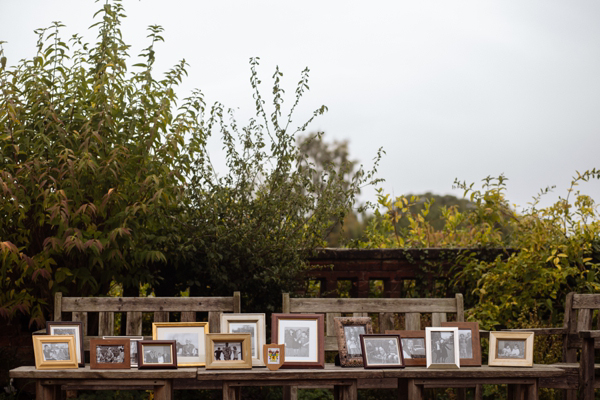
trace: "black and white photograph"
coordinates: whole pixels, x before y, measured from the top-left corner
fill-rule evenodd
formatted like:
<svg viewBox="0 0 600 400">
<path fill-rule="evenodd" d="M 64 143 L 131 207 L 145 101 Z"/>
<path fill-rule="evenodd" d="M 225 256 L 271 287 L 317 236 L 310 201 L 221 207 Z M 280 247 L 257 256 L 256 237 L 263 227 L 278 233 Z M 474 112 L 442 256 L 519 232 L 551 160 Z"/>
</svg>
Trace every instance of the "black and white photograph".
<svg viewBox="0 0 600 400">
<path fill-rule="evenodd" d="M 75 336 L 76 334 L 76 328 L 59 328 L 57 327 L 52 330 L 52 334 L 55 335 L 71 335 Z"/>
<path fill-rule="evenodd" d="M 187 357 L 198 356 L 199 352 L 198 335 L 194 333 L 165 333 L 161 339 L 168 340 L 176 340 L 176 349 L 178 357 Z"/>
<path fill-rule="evenodd" d="M 143 360 L 145 364 L 155 364 L 172 363 L 171 354 L 171 346 L 167 345 L 145 345 L 144 348 L 144 360 Z"/>
<path fill-rule="evenodd" d="M 356 326 L 345 326 L 343 327 L 346 340 L 347 354 L 350 357 L 362 356 L 362 352 L 360 344 L 360 335 L 366 333 L 364 325 L 360 325 Z"/>
<path fill-rule="evenodd" d="M 255 324 L 245 323 L 238 323 L 230 322 L 229 327 L 229 333 L 247 333 L 251 334 L 251 353 L 253 358 L 257 358 L 256 328 Z"/>
<path fill-rule="evenodd" d="M 83 342 L 82 338 L 83 334 L 82 323 L 77 321 L 46 321 L 46 330 L 49 335 L 54 335 L 61 336 L 70 335 L 74 337 L 75 341 L 75 355 L 79 366 L 84 366 L 84 355 Z"/>
<path fill-rule="evenodd" d="M 242 346 L 242 342 L 214 342 L 214 349 L 213 360 L 216 361 L 243 360 Z M 247 333 L 246 331 L 242 333 Z"/>
<path fill-rule="evenodd" d="M 502 359 L 502 358 L 509 359 L 525 359 L 525 340 L 498 340 L 497 353 L 497 358 Z"/>
<path fill-rule="evenodd" d="M 472 338 L 472 334 L 471 330 L 467 329 L 459 329 L 459 350 L 460 358 L 466 358 L 468 359 L 473 358 Z"/>
<path fill-rule="evenodd" d="M 68 343 L 43 343 L 42 345 L 43 357 L 44 361 L 65 361 L 70 359 Z"/>
<path fill-rule="evenodd" d="M 361 335 L 361 345 L 363 353 L 364 368 L 373 368 L 377 367 L 381 368 L 390 367 L 404 367 L 404 360 L 401 353 L 401 344 L 400 337 L 397 335 L 371 334 L 373 335 Z"/>
<path fill-rule="evenodd" d="M 286 348 L 286 356 L 297 357 L 309 357 L 309 346 L 310 328 L 306 327 L 295 327 L 291 326 L 289 327 L 285 327 L 284 332 L 284 341 Z"/>
<path fill-rule="evenodd" d="M 425 344 L 425 338 L 401 338 L 403 357 L 406 359 L 426 359 Z"/>
<path fill-rule="evenodd" d="M 96 345 L 96 362 L 101 364 L 108 363 L 123 363 L 125 359 L 125 350 L 124 346 L 120 345 Z"/>
<path fill-rule="evenodd" d="M 206 335 L 209 331 L 208 326 L 208 322 L 152 322 L 152 340 L 173 341 L 176 343 L 173 351 L 176 356 L 177 366 L 182 367 L 186 367 L 205 366 L 206 356 L 205 352 L 206 340 Z"/>
<path fill-rule="evenodd" d="M 437 364 L 452 364 L 456 363 L 454 355 L 455 354 L 454 341 L 454 332 L 449 332 L 431 331 L 431 345 L 432 363 Z"/>
</svg>

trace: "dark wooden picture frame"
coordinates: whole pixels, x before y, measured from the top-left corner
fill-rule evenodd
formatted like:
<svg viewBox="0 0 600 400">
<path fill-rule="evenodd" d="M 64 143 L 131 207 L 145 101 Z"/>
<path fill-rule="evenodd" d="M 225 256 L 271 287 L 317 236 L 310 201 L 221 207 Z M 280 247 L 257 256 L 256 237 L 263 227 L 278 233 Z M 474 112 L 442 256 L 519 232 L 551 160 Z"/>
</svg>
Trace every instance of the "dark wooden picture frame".
<svg viewBox="0 0 600 400">
<path fill-rule="evenodd" d="M 361 367 L 364 365 L 362 352 L 362 348 L 360 342 L 360 334 L 373 334 L 372 321 L 370 317 L 336 317 L 334 320 L 338 346 L 340 362 L 341 367 Z"/>
<path fill-rule="evenodd" d="M 426 366 L 426 346 L 425 331 L 423 330 L 418 331 L 412 330 L 386 330 L 385 334 L 398 334 L 400 337 L 402 345 L 402 352 L 404 360 L 406 366 Z M 414 344 L 414 340 L 422 341 L 422 347 Z"/>
<path fill-rule="evenodd" d="M 459 328 L 459 344 L 460 366 L 482 366 L 481 353 L 481 346 L 478 322 L 442 322 L 441 327 L 455 327 Z M 471 352 L 468 351 L 463 344 L 464 342 L 461 337 L 461 332 L 468 331 L 470 331 L 470 341 Z"/>
<path fill-rule="evenodd" d="M 404 368 L 405 364 L 402 352 L 402 344 L 399 335 L 393 334 L 366 334 L 360 336 L 361 345 L 364 363 L 363 365 L 365 369 L 370 368 L 374 368 L 378 369 L 385 368 Z"/>
<path fill-rule="evenodd" d="M 81 321 L 46 321 L 46 331 L 47 335 L 56 335 L 60 336 L 60 333 L 53 333 L 53 331 L 57 329 L 69 327 L 73 327 L 78 333 L 75 334 L 76 357 L 79 367 L 85 367 L 84 343 L 83 324 Z"/>
<path fill-rule="evenodd" d="M 90 369 L 131 369 L 130 352 L 130 339 L 90 339 Z M 123 346 L 123 359 L 119 362 L 103 362 L 98 358 L 103 358 L 104 354 L 99 353 L 99 348 L 104 346 L 109 347 L 119 346 Z"/>
<path fill-rule="evenodd" d="M 137 341 L 138 347 L 138 369 L 177 369 L 177 361 L 176 340 L 143 340 Z M 146 360 L 145 351 L 151 351 L 153 347 L 160 347 L 168 346 L 170 349 L 170 354 L 171 360 L 168 362 L 153 362 Z"/>
<path fill-rule="evenodd" d="M 282 344 L 286 344 L 285 357 L 282 368 L 324 368 L 324 314 L 282 314 L 274 313 L 272 316 L 272 334 L 271 343 Z M 305 348 L 308 350 L 309 356 L 298 355 L 298 351 Z M 299 341 L 297 337 L 307 335 L 307 337 Z"/>
</svg>

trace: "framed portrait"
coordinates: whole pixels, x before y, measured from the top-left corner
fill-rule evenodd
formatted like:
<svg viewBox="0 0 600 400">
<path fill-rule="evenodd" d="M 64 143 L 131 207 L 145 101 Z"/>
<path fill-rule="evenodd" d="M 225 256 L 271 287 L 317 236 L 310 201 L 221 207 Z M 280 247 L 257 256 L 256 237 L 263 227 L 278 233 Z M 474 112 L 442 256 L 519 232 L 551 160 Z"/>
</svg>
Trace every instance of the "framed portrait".
<svg viewBox="0 0 600 400">
<path fill-rule="evenodd" d="M 489 366 L 508 366 L 533 367 L 533 356 L 534 332 L 490 332 L 490 345 L 488 363 Z"/>
<path fill-rule="evenodd" d="M 265 360 L 265 364 L 268 369 L 272 371 L 279 369 L 283 363 L 285 352 L 285 344 L 265 344 L 263 347 L 263 359 Z"/>
<path fill-rule="evenodd" d="M 404 368 L 405 366 L 401 348 L 402 346 L 399 335 L 391 334 L 361 334 L 360 338 L 363 356 L 364 368 Z"/>
<path fill-rule="evenodd" d="M 176 340 L 141 340 L 137 341 L 138 349 L 138 369 L 177 369 L 177 361 Z"/>
<path fill-rule="evenodd" d="M 459 350 L 460 366 L 481 366 L 481 345 L 479 331 L 479 326 L 478 322 L 441 322 L 442 327 L 458 327 L 459 343 Z"/>
<path fill-rule="evenodd" d="M 426 366 L 426 348 L 425 331 L 403 330 L 386 330 L 385 334 L 396 334 L 400 336 L 403 360 L 406 366 Z"/>
<path fill-rule="evenodd" d="M 48 335 L 71 335 L 75 337 L 75 346 L 78 365 L 81 367 L 85 366 L 83 335 L 83 324 L 79 321 L 46 321 L 46 331 Z"/>
<path fill-rule="evenodd" d="M 144 336 L 103 336 L 103 339 L 130 339 L 130 359 L 131 367 L 138 367 L 138 355 L 137 351 L 138 347 L 137 345 L 137 341 L 144 340 Z"/>
<path fill-rule="evenodd" d="M 251 336 L 252 367 L 263 367 L 265 366 L 263 354 L 262 350 L 263 346 L 266 342 L 265 323 L 265 314 L 247 314 L 239 313 L 235 314 L 229 313 L 224 313 L 221 315 L 220 326 L 221 333 L 234 333 L 238 334 L 243 333 L 249 333 Z"/>
<path fill-rule="evenodd" d="M 371 317 L 336 317 L 334 320 L 339 353 L 340 363 L 342 367 L 363 367 L 363 357 L 360 339 L 360 335 L 369 334 L 373 333 Z"/>
<path fill-rule="evenodd" d="M 176 343 L 176 350 L 178 366 L 184 367 L 205 366 L 205 337 L 209 330 L 208 322 L 154 322 L 152 325 L 152 334 L 153 340 L 174 340 Z"/>
<path fill-rule="evenodd" d="M 281 368 L 324 368 L 324 314 L 280 314 L 274 313 L 272 316 L 272 334 L 271 343 L 284 344 L 285 348 L 284 362 Z"/>
<path fill-rule="evenodd" d="M 129 339 L 90 339 L 90 369 L 131 369 L 130 354 L 130 346 L 131 344 Z"/>
<path fill-rule="evenodd" d="M 426 335 L 426 358 L 427 368 L 460 368 L 458 328 L 454 327 L 426 327 L 425 333 Z"/>
<path fill-rule="evenodd" d="M 206 335 L 206 369 L 252 369 L 251 337 L 251 333 L 210 333 Z"/>
<path fill-rule="evenodd" d="M 79 365 L 76 355 L 75 338 L 70 335 L 33 335 L 33 341 L 36 369 L 44 370 L 45 369 L 77 369 Z"/>
</svg>

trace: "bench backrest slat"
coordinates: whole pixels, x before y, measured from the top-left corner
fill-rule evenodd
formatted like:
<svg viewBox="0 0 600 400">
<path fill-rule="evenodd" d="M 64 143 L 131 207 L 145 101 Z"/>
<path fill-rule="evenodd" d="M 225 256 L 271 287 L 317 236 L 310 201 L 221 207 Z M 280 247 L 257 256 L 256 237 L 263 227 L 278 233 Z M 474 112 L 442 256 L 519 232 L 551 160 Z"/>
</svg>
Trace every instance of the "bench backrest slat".
<svg viewBox="0 0 600 400">
<path fill-rule="evenodd" d="M 565 330 L 563 345 L 563 362 L 572 363 L 577 361 L 577 350 L 582 348 L 582 342 L 577 333 L 582 330 L 600 329 L 600 311 L 598 314 L 596 327 L 594 329 L 594 312 L 600 309 L 600 294 L 585 294 L 569 293 L 566 299 L 564 321 L 563 327 Z M 600 349 L 600 340 L 596 339 L 595 347 Z"/>
</svg>

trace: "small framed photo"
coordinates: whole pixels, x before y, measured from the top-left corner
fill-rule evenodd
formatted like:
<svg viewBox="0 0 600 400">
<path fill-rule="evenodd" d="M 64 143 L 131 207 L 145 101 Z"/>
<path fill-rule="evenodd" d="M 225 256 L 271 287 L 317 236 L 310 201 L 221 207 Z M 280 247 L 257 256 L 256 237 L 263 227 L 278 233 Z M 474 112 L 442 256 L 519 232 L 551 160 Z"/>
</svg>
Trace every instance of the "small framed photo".
<svg viewBox="0 0 600 400">
<path fill-rule="evenodd" d="M 510 366 L 533 367 L 533 356 L 534 332 L 490 332 L 490 346 L 488 364 L 490 366 Z"/>
<path fill-rule="evenodd" d="M 479 331 L 479 326 L 478 322 L 442 322 L 441 327 L 458 327 L 459 343 L 459 349 L 460 365 L 461 367 L 468 366 L 481 366 L 481 345 Z"/>
<path fill-rule="evenodd" d="M 76 353 L 75 340 L 74 336 L 68 335 L 33 335 L 33 341 L 34 353 L 35 357 L 36 369 L 44 370 L 45 369 L 78 369 L 78 363 Z"/>
<path fill-rule="evenodd" d="M 272 316 L 272 334 L 271 343 L 281 344 L 285 344 L 285 356 L 282 368 L 324 368 L 324 314 L 280 314 L 274 313 Z"/>
<path fill-rule="evenodd" d="M 389 334 L 362 334 L 360 338 L 363 356 L 364 368 L 404 368 L 405 366 L 401 348 L 402 346 L 399 335 Z"/>
<path fill-rule="evenodd" d="M 154 322 L 152 325 L 152 333 L 153 340 L 174 340 L 176 343 L 176 350 L 178 366 L 183 367 L 187 367 L 204 366 L 206 357 L 205 354 L 205 337 L 209 330 L 208 322 Z"/>
<path fill-rule="evenodd" d="M 252 367 L 264 367 L 265 365 L 262 350 L 263 346 L 266 342 L 265 323 L 265 314 L 246 314 L 240 313 L 236 314 L 224 313 L 221 316 L 220 325 L 221 333 L 249 333 L 251 336 Z"/>
<path fill-rule="evenodd" d="M 458 327 L 426 327 L 426 356 L 427 368 L 460 368 Z"/>
<path fill-rule="evenodd" d="M 77 361 L 80 368 L 85 366 L 83 335 L 83 324 L 79 321 L 46 321 L 46 331 L 48 335 L 71 335 L 75 337 L 75 342 Z"/>
<path fill-rule="evenodd" d="M 103 336 L 103 339 L 130 339 L 130 357 L 131 367 L 138 367 L 138 356 L 137 349 L 138 351 L 137 341 L 144 340 L 144 336 Z"/>
<path fill-rule="evenodd" d="M 360 335 L 369 334 L 373 333 L 371 317 L 336 317 L 334 319 L 339 353 L 340 363 L 341 367 L 361 367 L 364 365 L 363 360 L 363 356 L 360 339 Z"/>
<path fill-rule="evenodd" d="M 400 336 L 403 357 L 406 366 L 426 366 L 426 348 L 425 331 L 403 330 L 386 330 L 385 334 L 396 334 Z"/>
<path fill-rule="evenodd" d="M 285 352 L 285 344 L 265 344 L 263 347 L 263 358 L 265 362 L 267 368 L 272 371 L 277 370 L 282 366 L 284 358 Z"/>
<path fill-rule="evenodd" d="M 176 344 L 175 340 L 142 340 L 137 341 L 138 349 L 138 369 L 177 369 L 177 359 Z"/>
<path fill-rule="evenodd" d="M 130 339 L 90 339 L 90 369 L 131 369 L 130 354 Z"/>
<path fill-rule="evenodd" d="M 251 333 L 232 334 L 228 333 L 210 333 L 206 335 L 206 369 L 252 369 L 251 337 Z"/>
</svg>

